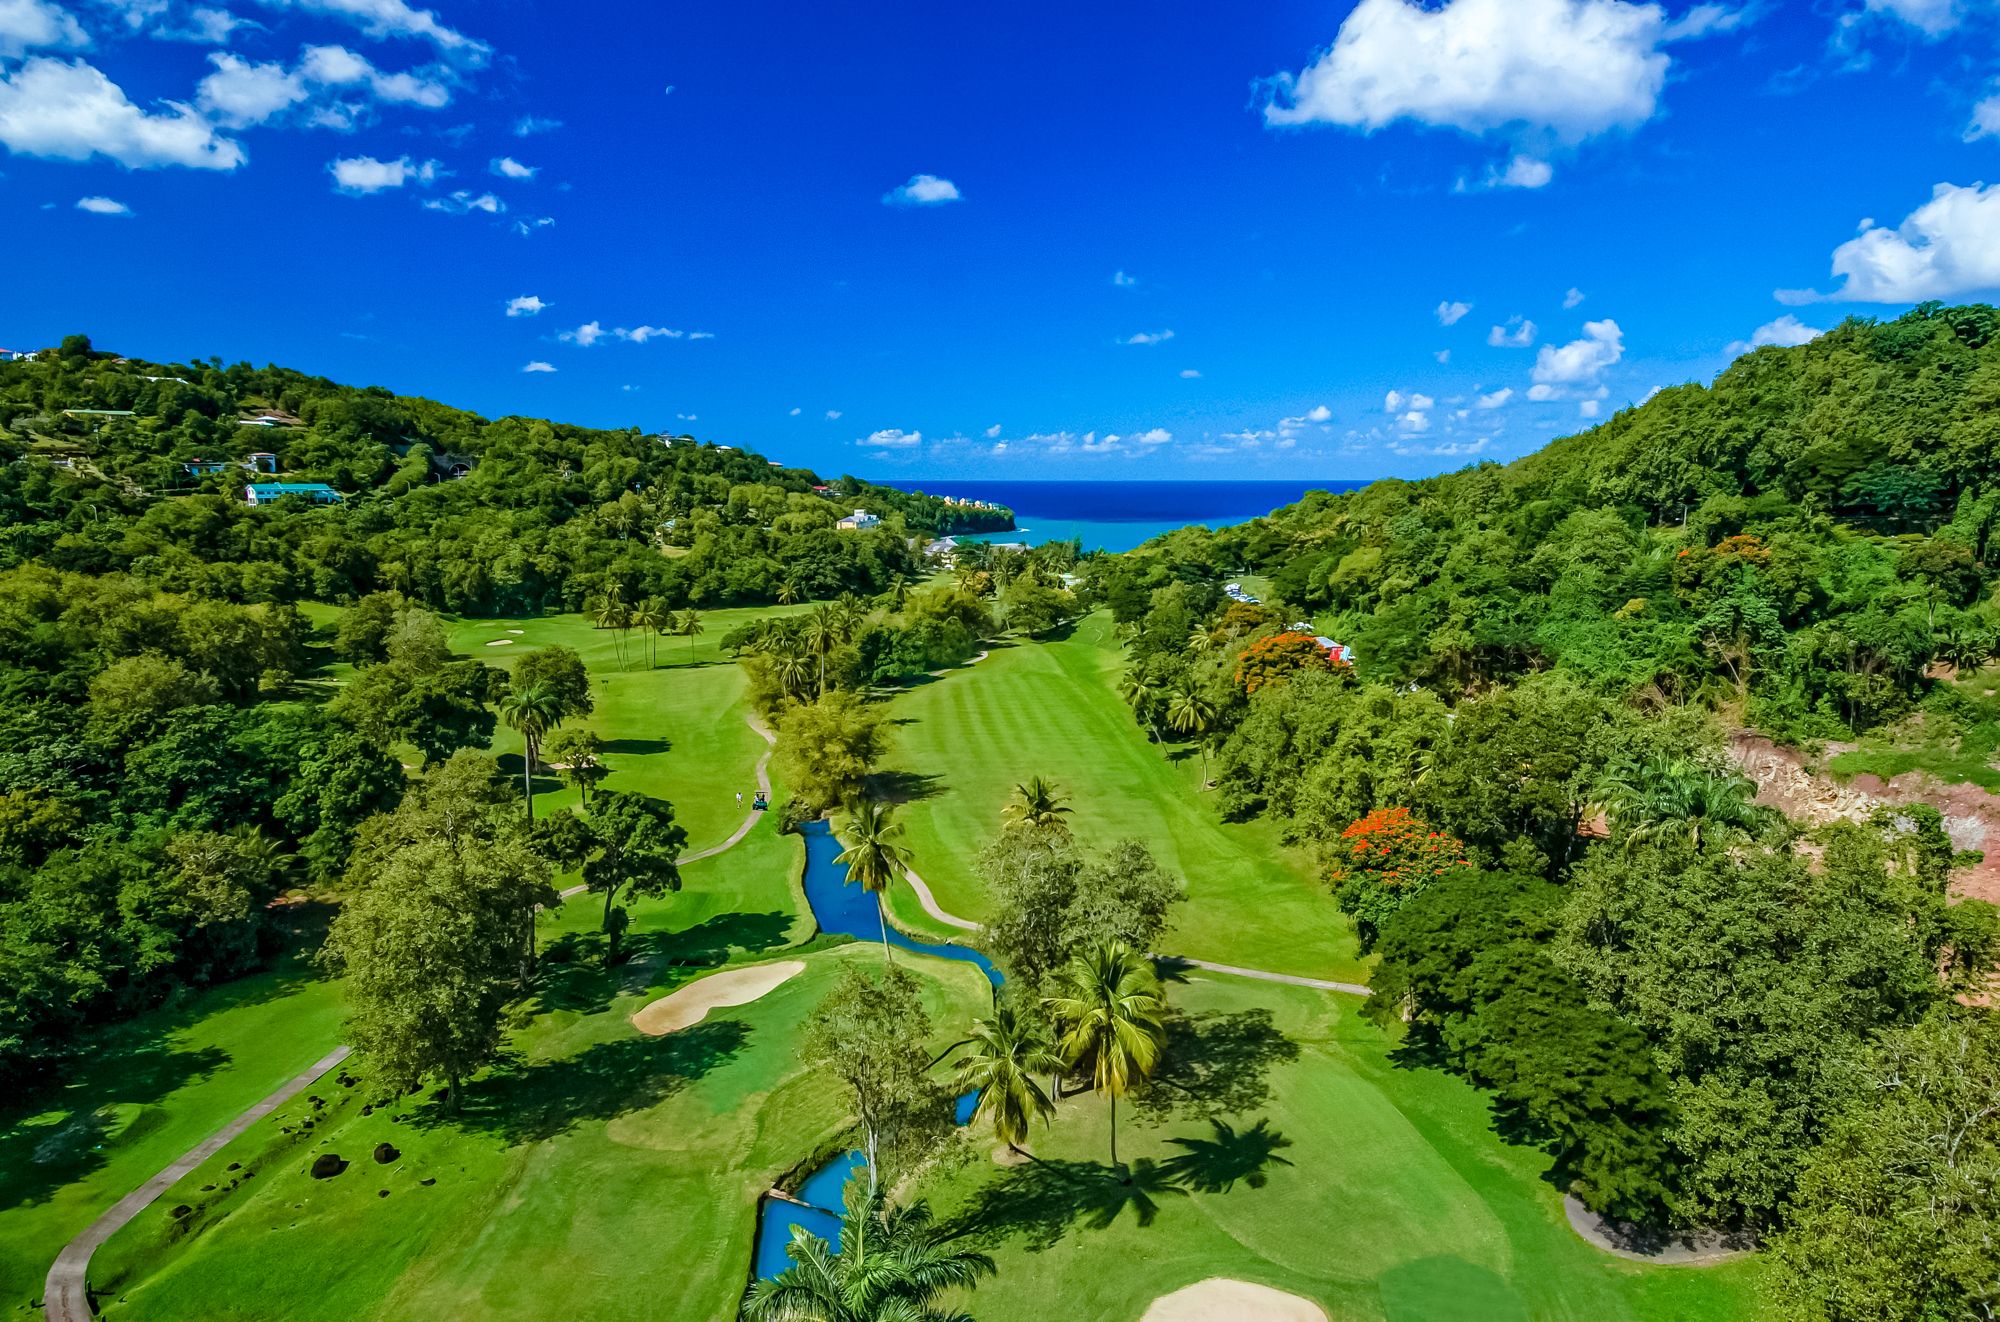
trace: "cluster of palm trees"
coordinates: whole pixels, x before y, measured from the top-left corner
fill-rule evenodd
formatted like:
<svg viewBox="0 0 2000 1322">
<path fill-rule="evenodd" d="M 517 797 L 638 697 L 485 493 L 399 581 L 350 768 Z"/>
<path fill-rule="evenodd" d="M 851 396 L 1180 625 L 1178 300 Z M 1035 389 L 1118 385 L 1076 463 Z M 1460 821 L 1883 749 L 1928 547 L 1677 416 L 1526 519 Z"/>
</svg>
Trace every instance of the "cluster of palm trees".
<svg viewBox="0 0 2000 1322">
<path fill-rule="evenodd" d="M 1679 839 L 1697 851 L 1705 840 L 1730 830 L 1754 832 L 1769 815 L 1754 806 L 1755 785 L 1741 773 L 1712 759 L 1692 757 L 1656 757 L 1607 773 L 1597 785 L 1593 796 L 1603 813 L 1623 827 L 1627 848 L 1644 843 L 1669 843 Z"/>
<path fill-rule="evenodd" d="M 665 608 L 657 598 L 647 598 L 629 604 L 615 582 L 601 595 L 590 599 L 585 606 L 597 629 L 612 630 L 620 667 L 627 665 L 626 652 L 628 634 L 636 632 L 646 649 L 648 668 L 657 666 L 658 640 L 666 636 L 677 636 L 689 639 L 688 660 L 693 661 L 693 638 L 706 631 L 700 613 L 691 607 L 678 612 Z"/>
<path fill-rule="evenodd" d="M 816 701 L 827 689 L 826 665 L 829 655 L 852 641 L 870 615 L 870 605 L 850 592 L 833 601 L 821 603 L 803 614 L 769 620 L 748 645 L 751 651 L 769 658 L 785 697 L 800 702 Z"/>
<path fill-rule="evenodd" d="M 1209 783 L 1208 766 L 1217 727 L 1217 706 L 1189 680 L 1167 687 L 1156 685 L 1136 669 L 1128 672 L 1120 684 L 1120 696 L 1149 727 L 1155 742 L 1166 742 L 1157 720 L 1163 711 L 1168 727 L 1183 738 L 1196 742 L 1201 753 L 1203 767 L 1202 782 L 1205 789 Z M 1206 641 L 1208 634 L 1198 630 L 1196 636 Z"/>
</svg>

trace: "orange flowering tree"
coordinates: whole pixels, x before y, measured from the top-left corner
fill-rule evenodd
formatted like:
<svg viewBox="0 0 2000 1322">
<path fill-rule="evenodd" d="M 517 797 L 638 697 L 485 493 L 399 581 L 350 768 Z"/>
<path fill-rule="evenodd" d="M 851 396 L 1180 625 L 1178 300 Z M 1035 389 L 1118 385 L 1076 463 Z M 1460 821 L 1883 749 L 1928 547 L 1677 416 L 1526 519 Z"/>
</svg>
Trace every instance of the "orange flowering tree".
<svg viewBox="0 0 2000 1322">
<path fill-rule="evenodd" d="M 1336 663 L 1330 654 L 1309 635 L 1296 632 L 1282 632 L 1256 641 L 1239 656 L 1234 682 L 1249 696 L 1268 684 L 1281 681 L 1300 671 L 1310 670 L 1329 671 L 1336 669 Z"/>
<path fill-rule="evenodd" d="M 1364 945 L 1370 945 L 1384 921 L 1433 882 L 1455 870 L 1469 867 L 1463 842 L 1447 832 L 1435 830 L 1404 807 L 1379 808 L 1345 828 L 1334 847 L 1328 877 L 1342 910 L 1355 916 Z"/>
</svg>

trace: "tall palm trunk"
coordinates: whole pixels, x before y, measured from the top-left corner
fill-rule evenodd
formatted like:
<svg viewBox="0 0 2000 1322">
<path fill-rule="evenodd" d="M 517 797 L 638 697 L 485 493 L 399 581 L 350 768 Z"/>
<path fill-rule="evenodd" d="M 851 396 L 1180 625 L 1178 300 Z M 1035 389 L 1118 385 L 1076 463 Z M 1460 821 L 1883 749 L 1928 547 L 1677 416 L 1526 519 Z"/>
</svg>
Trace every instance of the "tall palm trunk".
<svg viewBox="0 0 2000 1322">
<path fill-rule="evenodd" d="M 1117 1127 L 1116 1122 L 1116 1102 L 1117 1094 L 1113 1091 L 1109 1094 L 1110 1106 L 1110 1150 L 1111 1162 L 1115 1170 L 1119 1168 L 1116 1146 Z M 1130 1183 L 1130 1176 L 1128 1171 L 1121 1177 L 1125 1183 Z"/>
<path fill-rule="evenodd" d="M 883 892 L 878 891 L 876 894 L 878 910 L 878 922 L 881 928 L 881 937 L 884 949 L 885 965 L 893 965 L 893 958 L 886 928 L 886 910 Z"/>
<path fill-rule="evenodd" d="M 524 756 L 524 792 L 528 823 L 531 827 L 534 822 L 533 799 L 533 774 L 538 752 L 536 737 L 528 733 L 524 738 L 525 747 Z"/>
</svg>

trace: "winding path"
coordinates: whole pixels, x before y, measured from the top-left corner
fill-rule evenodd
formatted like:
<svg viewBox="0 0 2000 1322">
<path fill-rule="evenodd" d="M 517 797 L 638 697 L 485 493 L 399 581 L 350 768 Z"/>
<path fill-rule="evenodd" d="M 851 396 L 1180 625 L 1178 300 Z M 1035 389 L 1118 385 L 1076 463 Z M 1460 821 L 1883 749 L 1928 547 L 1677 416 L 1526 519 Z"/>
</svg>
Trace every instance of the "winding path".
<svg viewBox="0 0 2000 1322">
<path fill-rule="evenodd" d="M 112 1206 L 66 1245 L 50 1269 L 45 1282 L 45 1312 L 48 1322 L 90 1322 L 94 1315 L 88 1296 L 87 1273 L 92 1254 L 104 1243 L 193 1170 L 235 1138 L 313 1084 L 348 1058 L 351 1048 L 341 1045 L 241 1114 L 222 1129 L 181 1156 L 147 1182 Z"/>
<path fill-rule="evenodd" d="M 347 1060 L 352 1048 L 341 1045 L 243 1113 L 107 1210 L 65 1246 L 48 1273 L 45 1285 L 45 1315 L 47 1322 L 90 1322 L 94 1315 L 88 1296 L 88 1266 L 95 1251 L 206 1159 Z M 714 857 L 736 846 L 751 832 L 764 812 L 753 809 L 730 837 L 719 845 L 682 855 L 678 861 L 683 864 Z M 753 770 L 758 790 L 768 797 L 770 793 L 769 764 L 775 747 L 776 735 L 754 715 L 745 719 L 768 745 Z M 581 884 L 560 892 L 564 899 L 581 893 L 587 888 Z"/>
</svg>

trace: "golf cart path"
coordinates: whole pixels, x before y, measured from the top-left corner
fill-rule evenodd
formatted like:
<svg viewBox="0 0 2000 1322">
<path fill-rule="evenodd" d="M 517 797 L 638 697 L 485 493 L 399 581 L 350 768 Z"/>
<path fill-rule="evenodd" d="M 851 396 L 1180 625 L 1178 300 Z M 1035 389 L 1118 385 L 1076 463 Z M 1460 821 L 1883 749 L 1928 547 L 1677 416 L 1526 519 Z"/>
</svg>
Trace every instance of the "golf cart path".
<svg viewBox="0 0 2000 1322">
<path fill-rule="evenodd" d="M 87 1272 L 93 1252 L 193 1170 L 239 1135 L 313 1084 L 348 1058 L 351 1047 L 339 1046 L 239 1116 L 108 1209 L 64 1247 L 48 1273 L 45 1284 L 45 1312 L 48 1322 L 90 1322 L 94 1315 L 88 1299 Z"/>
<path fill-rule="evenodd" d="M 87 1270 L 95 1250 L 214 1153 L 348 1059 L 351 1049 L 343 1044 L 179 1158 L 139 1188 L 119 1201 L 65 1246 L 48 1273 L 45 1288 L 46 1322 L 90 1322 L 94 1315 L 88 1300 Z M 753 809 L 732 835 L 720 845 L 680 856 L 680 864 L 717 856 L 742 842 L 764 813 Z M 776 736 L 762 721 L 753 716 L 745 719 L 768 745 L 754 768 L 758 790 L 768 797 L 771 790 L 768 771 Z M 566 898 L 583 892 L 586 888 L 580 884 L 560 892 Z"/>
</svg>

